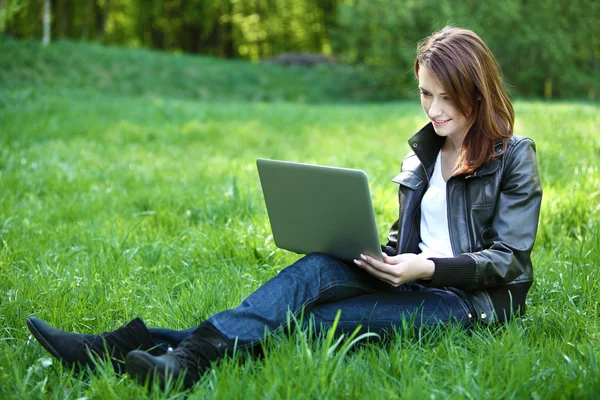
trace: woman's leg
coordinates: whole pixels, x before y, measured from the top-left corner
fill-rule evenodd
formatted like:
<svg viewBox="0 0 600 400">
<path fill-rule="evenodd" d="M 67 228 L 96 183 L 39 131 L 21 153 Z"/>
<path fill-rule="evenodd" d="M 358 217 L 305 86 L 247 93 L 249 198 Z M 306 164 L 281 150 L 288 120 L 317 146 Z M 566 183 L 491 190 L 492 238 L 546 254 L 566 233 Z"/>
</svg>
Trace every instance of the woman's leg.
<svg viewBox="0 0 600 400">
<path fill-rule="evenodd" d="M 345 332 L 353 332 L 357 326 L 361 325 L 361 332 L 373 332 L 383 335 L 394 328 L 402 325 L 403 321 L 413 322 L 416 329 L 427 325 L 431 326 L 448 323 L 452 321 L 461 324 L 467 328 L 474 322 L 473 317 L 475 313 L 471 302 L 462 291 L 455 289 L 428 288 L 416 283 L 411 283 L 389 290 L 371 294 L 364 294 L 337 301 L 316 304 L 306 313 L 303 322 L 306 327 L 310 322 L 316 330 L 331 328 L 340 309 L 341 313 L 336 329 Z M 156 344 L 167 342 L 170 347 L 176 347 L 179 343 L 193 332 L 195 328 L 182 331 L 177 331 L 165 329 L 149 329 Z"/>
<path fill-rule="evenodd" d="M 433 326 L 455 322 L 466 328 L 470 327 L 474 321 L 473 317 L 475 313 L 472 303 L 464 293 L 455 289 L 428 288 L 415 283 L 411 283 L 397 288 L 390 292 L 364 295 L 325 304 L 314 307 L 310 315 L 310 319 L 317 330 L 332 327 L 339 309 L 341 313 L 337 326 L 338 331 L 353 332 L 357 326 L 361 325 L 361 332 L 374 332 L 383 336 L 397 327 L 401 327 L 404 321 L 414 323 L 415 328 L 426 326 Z"/>
<path fill-rule="evenodd" d="M 274 331 L 287 322 L 288 310 L 297 316 L 302 310 L 309 311 L 313 306 L 354 296 L 391 290 L 391 286 L 380 281 L 353 265 L 322 253 L 312 253 L 302 258 L 282 271 L 264 284 L 246 298 L 238 307 L 215 314 L 207 320 L 227 337 L 238 341 L 238 344 L 253 344 L 263 338 L 266 331 Z M 176 330 L 151 328 L 149 330 L 155 342 L 163 347 L 176 347 L 197 328 L 180 331 Z"/>
<path fill-rule="evenodd" d="M 306 314 L 320 304 L 335 302 L 357 296 L 391 290 L 391 286 L 373 277 L 358 267 L 322 253 L 311 253 L 286 268 L 247 297 L 238 307 L 215 314 L 207 320 L 225 336 L 242 344 L 255 344 L 269 332 L 273 332 L 287 323 L 288 311 L 297 316 L 303 309 Z"/>
</svg>

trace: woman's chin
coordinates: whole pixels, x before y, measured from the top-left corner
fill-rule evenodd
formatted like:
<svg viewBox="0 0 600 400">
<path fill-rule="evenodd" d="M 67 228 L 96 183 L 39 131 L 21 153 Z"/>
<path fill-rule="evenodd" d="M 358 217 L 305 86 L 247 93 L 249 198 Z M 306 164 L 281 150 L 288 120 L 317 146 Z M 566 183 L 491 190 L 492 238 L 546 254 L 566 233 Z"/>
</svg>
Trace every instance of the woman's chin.
<svg viewBox="0 0 600 400">
<path fill-rule="evenodd" d="M 434 130 L 437 135 L 443 137 L 447 137 L 448 135 L 448 131 L 442 127 L 436 127 L 434 124 Z"/>
</svg>

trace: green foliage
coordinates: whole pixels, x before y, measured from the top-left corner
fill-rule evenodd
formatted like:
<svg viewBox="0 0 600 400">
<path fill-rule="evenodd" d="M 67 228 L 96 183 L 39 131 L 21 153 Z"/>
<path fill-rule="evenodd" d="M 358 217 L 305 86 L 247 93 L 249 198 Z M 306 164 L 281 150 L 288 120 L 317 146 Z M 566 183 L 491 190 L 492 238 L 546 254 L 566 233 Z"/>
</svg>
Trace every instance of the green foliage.
<svg viewBox="0 0 600 400">
<path fill-rule="evenodd" d="M 256 0 L 250 1 L 228 0 L 88 0 L 84 1 L 56 0 L 53 4 L 53 37 L 79 39 L 98 40 L 108 44 L 118 44 L 130 46 L 142 46 L 172 51 L 194 52 L 230 58 L 237 57 L 255 60 L 285 51 L 299 50 L 327 53 L 331 50 L 327 33 L 327 26 L 335 16 L 335 0 Z M 9 26 L 9 32 L 20 38 L 40 36 L 41 26 L 39 22 L 42 11 L 42 2 L 35 0 L 18 0 L 25 5 Z"/>
<path fill-rule="evenodd" d="M 463 1 L 451 0 L 202 0 L 57 0 L 52 2 L 52 37 L 100 41 L 106 44 L 153 48 L 177 52 L 200 53 L 224 58 L 263 59 L 285 52 L 304 52 L 334 54 L 344 62 L 360 66 L 361 75 L 344 75 L 343 86 L 354 85 L 354 91 L 368 93 L 362 96 L 372 99 L 413 98 L 412 67 L 417 42 L 449 23 L 472 29 L 483 38 L 495 54 L 504 72 L 508 86 L 515 96 L 535 98 L 571 98 L 597 100 L 600 92 L 600 2 L 593 0 L 548 1 L 544 0 Z M 0 30 L 5 25 L 6 32 L 18 38 L 41 37 L 42 0 L 4 0 L 6 6 L 0 12 Z"/>
<path fill-rule="evenodd" d="M 15 16 L 23 6 L 22 2 L 18 0 L 4 0 L 4 3 L 2 7 L 0 7 L 0 33 L 3 33 L 6 29 L 7 23 L 12 20 Z"/>
<path fill-rule="evenodd" d="M 412 66 L 417 42 L 448 24 L 472 29 L 479 34 L 495 54 L 504 74 L 506 83 L 514 95 L 532 97 L 597 99 L 600 92 L 599 68 L 600 46 L 600 2 L 583 0 L 565 2 L 538 0 L 523 2 L 519 0 L 506 0 L 498 2 L 439 0 L 425 0 L 416 2 L 399 0 L 348 0 L 339 4 L 337 27 L 333 36 L 334 52 L 342 54 L 349 63 L 361 63 L 378 67 L 379 75 L 375 79 L 381 83 L 381 89 L 406 95 L 411 89 Z"/>
</svg>

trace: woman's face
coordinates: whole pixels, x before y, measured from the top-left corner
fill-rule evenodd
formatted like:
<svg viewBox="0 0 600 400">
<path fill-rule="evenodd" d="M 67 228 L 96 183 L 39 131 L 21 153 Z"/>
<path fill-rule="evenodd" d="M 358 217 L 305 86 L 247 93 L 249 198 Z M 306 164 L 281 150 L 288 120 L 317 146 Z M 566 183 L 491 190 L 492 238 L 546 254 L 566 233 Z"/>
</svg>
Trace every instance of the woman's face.
<svg viewBox="0 0 600 400">
<path fill-rule="evenodd" d="M 461 143 L 468 130 L 469 126 L 468 120 L 455 106 L 445 90 L 431 72 L 420 64 L 418 72 L 419 87 L 421 103 L 424 110 L 427 115 L 432 122 L 435 131 L 439 136 L 446 137 L 450 137 L 453 142 L 457 143 Z"/>
</svg>

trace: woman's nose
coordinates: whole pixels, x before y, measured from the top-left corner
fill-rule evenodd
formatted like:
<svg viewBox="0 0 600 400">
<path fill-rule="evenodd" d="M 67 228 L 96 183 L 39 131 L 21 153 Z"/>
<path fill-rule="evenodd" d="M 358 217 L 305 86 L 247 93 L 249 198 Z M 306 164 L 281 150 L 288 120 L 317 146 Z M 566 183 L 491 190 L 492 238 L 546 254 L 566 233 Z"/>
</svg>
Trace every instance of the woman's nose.
<svg viewBox="0 0 600 400">
<path fill-rule="evenodd" d="M 428 112 L 430 118 L 433 119 L 440 116 L 441 114 L 441 110 L 439 106 L 439 104 L 434 98 L 430 104 Z"/>
</svg>

